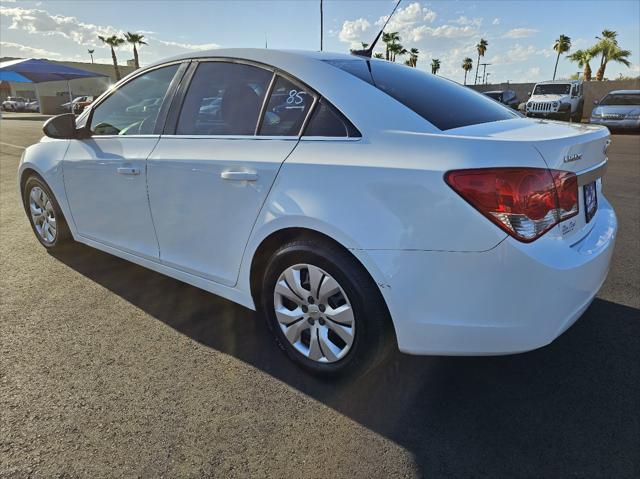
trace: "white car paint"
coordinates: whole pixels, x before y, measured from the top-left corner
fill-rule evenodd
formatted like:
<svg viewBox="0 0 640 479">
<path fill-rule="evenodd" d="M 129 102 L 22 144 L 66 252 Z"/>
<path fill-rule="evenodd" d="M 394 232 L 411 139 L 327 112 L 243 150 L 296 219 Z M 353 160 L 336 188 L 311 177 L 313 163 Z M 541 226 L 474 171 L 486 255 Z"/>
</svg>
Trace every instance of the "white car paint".
<svg viewBox="0 0 640 479">
<path fill-rule="evenodd" d="M 240 58 L 274 66 L 310 85 L 343 112 L 362 133 L 362 138 L 247 138 L 146 135 L 75 140 L 45 140 L 26 149 L 18 174 L 33 170 L 47 181 L 68 220 L 74 239 L 254 309 L 250 280 L 252 260 L 265 238 L 286 228 L 305 228 L 329 236 L 349 250 L 363 264 L 378 285 L 390 311 L 400 350 L 416 354 L 505 354 L 533 349 L 549 343 L 577 319 L 592 300 L 607 275 L 617 227 L 615 214 L 604 197 L 598 178 L 599 208 L 594 218 L 586 225 L 581 201 L 579 215 L 557 226 L 532 243 L 518 242 L 485 218 L 444 182 L 443 174 L 452 169 L 510 166 L 563 169 L 576 172 L 580 178 L 597 178 L 602 174 L 609 134 L 606 128 L 520 118 L 442 131 L 377 88 L 319 60 L 352 56 L 246 49 L 199 52 L 195 57 Z M 226 171 L 256 173 L 258 181 L 225 182 L 219 175 Z M 138 174 L 118 174 L 118 168 L 133 168 Z M 582 155 L 578 161 L 564 162 L 573 155 Z"/>
</svg>

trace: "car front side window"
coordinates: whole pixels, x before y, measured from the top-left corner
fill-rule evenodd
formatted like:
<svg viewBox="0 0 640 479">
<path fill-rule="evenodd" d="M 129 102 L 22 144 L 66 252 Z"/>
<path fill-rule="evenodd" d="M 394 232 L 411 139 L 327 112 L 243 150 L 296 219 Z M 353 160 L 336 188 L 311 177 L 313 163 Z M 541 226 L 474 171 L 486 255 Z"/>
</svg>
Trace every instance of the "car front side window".
<svg viewBox="0 0 640 479">
<path fill-rule="evenodd" d="M 143 74 L 124 84 L 103 101 L 92 111 L 90 125 L 90 129 L 93 136 L 115 135 L 130 135 L 153 134 L 162 102 L 174 76 L 179 68 L 178 64 L 159 68 Z"/>
</svg>

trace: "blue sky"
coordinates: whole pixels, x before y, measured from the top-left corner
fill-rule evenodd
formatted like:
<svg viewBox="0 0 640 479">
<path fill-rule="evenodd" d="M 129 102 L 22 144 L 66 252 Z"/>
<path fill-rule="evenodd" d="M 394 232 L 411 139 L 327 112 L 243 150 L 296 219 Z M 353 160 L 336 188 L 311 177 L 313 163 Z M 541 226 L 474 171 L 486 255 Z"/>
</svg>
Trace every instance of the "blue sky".
<svg viewBox="0 0 640 479">
<path fill-rule="evenodd" d="M 281 1 L 134 1 L 20 1 L 0 0 L 0 56 L 31 57 L 88 61 L 87 48 L 94 48 L 97 62 L 110 62 L 110 52 L 97 41 L 97 35 L 132 31 L 143 32 L 150 43 L 139 52 L 143 64 L 182 52 L 219 47 L 263 47 L 267 36 L 269 48 L 319 49 L 319 0 Z M 482 36 L 490 45 L 483 61 L 493 64 L 488 67 L 491 81 L 534 81 L 550 79 L 556 57 L 552 47 L 554 39 L 564 33 L 572 38 L 572 51 L 590 46 L 604 28 L 618 31 L 620 46 L 632 51 L 632 68 L 610 64 L 605 76 L 640 75 L 640 0 L 564 1 L 560 0 L 516 1 L 440 1 L 420 2 L 403 0 L 387 31 L 399 31 L 405 48 L 416 47 L 421 51 L 418 66 L 428 70 L 431 58 L 440 58 L 442 66 L 440 73 L 459 82 L 463 80 L 462 59 L 467 56 L 476 60 L 475 45 Z M 345 52 L 359 41 L 372 41 L 384 16 L 390 12 L 395 2 L 390 0 L 368 1 L 325 1 L 325 50 Z M 558 77 L 565 77 L 579 70 L 575 64 L 561 58 L 558 70 Z M 116 52 L 121 63 L 133 56 L 127 46 Z"/>
</svg>

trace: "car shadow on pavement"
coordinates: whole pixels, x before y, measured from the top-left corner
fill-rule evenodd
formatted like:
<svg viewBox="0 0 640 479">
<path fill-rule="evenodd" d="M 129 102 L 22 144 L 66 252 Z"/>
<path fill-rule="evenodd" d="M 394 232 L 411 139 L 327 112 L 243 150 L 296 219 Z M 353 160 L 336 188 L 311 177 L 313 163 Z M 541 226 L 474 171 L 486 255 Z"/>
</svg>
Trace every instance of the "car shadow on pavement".
<svg viewBox="0 0 640 479">
<path fill-rule="evenodd" d="M 363 377 L 336 383 L 320 381 L 304 374 L 278 350 L 263 321 L 251 311 L 211 294 L 112 256 L 78 244 L 54 257 L 183 334 L 204 345 L 237 358 L 265 372 L 399 444 L 411 452 L 423 475 L 514 477 L 570 476 L 585 477 L 638 477 L 640 458 L 640 310 L 597 299 L 581 319 L 566 333 L 549 346 L 526 354 L 497 357 L 418 357 L 396 354 L 388 363 Z"/>
</svg>

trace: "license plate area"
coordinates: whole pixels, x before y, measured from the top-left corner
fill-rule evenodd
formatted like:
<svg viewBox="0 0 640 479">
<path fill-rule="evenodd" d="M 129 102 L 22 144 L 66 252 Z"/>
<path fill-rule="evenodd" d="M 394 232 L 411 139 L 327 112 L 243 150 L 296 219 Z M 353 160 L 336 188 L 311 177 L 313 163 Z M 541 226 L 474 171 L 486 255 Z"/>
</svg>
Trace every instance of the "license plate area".
<svg viewBox="0 0 640 479">
<path fill-rule="evenodd" d="M 589 223 L 595 214 L 597 210 L 598 204 L 597 198 L 596 181 L 590 183 L 583 186 L 583 190 L 585 210 L 585 218 L 587 223 Z"/>
</svg>

